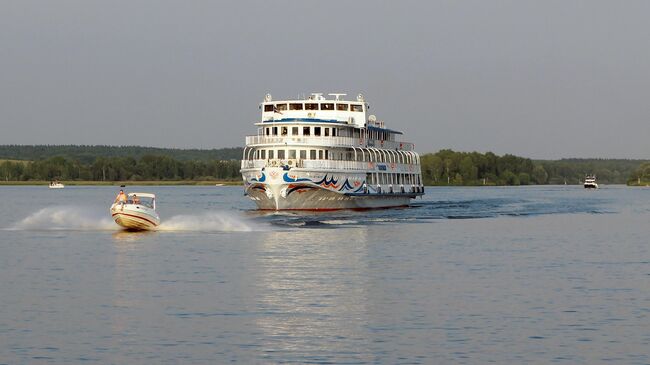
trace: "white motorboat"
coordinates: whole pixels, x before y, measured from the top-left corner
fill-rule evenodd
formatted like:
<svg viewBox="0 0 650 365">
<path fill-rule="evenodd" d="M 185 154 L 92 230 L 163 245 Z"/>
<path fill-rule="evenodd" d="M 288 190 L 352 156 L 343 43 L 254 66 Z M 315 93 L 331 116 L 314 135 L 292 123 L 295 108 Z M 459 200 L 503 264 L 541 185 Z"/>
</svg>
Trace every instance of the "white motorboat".
<svg viewBox="0 0 650 365">
<path fill-rule="evenodd" d="M 307 98 L 274 101 L 269 93 L 261 104 L 262 116 L 256 135 L 247 136 L 241 166 L 246 195 L 256 203 L 260 210 L 285 210 L 290 209 L 309 210 L 363 209 L 408 206 L 411 200 L 424 194 L 419 156 L 413 144 L 401 140 L 401 132 L 389 129 L 373 115 L 367 115 L 368 106 L 362 94 L 354 100 L 343 100 L 344 94 L 329 94 L 334 97 L 328 100 L 320 93 L 315 93 Z"/>
<path fill-rule="evenodd" d="M 596 189 L 598 188 L 598 184 L 596 182 L 596 176 L 594 175 L 586 175 L 583 186 L 588 189 Z"/>
<path fill-rule="evenodd" d="M 110 209 L 111 214 L 115 222 L 119 225 L 130 230 L 155 230 L 160 224 L 160 219 L 156 209 L 156 200 L 154 194 L 146 193 L 128 193 L 126 202 L 117 202 L 112 205 Z"/>
<path fill-rule="evenodd" d="M 57 181 L 51 181 L 49 185 L 49 188 L 52 189 L 60 189 L 64 188 L 64 184 L 61 183 Z"/>
</svg>

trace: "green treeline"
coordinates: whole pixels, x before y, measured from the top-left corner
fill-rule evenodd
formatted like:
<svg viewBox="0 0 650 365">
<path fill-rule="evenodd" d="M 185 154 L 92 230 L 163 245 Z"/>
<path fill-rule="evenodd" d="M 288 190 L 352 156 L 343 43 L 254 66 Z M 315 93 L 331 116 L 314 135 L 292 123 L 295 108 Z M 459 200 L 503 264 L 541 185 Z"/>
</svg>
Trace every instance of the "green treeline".
<svg viewBox="0 0 650 365">
<path fill-rule="evenodd" d="M 541 165 L 549 173 L 549 184 L 563 184 L 565 180 L 569 184 L 578 184 L 583 181 L 585 174 L 596 174 L 598 184 L 626 184 L 638 166 L 642 163 L 648 161 L 638 160 L 614 159 L 563 159 L 552 161 L 535 161 L 535 164 Z"/>
<path fill-rule="evenodd" d="M 83 163 L 92 163 L 99 157 L 128 157 L 136 159 L 140 159 L 145 156 L 167 156 L 182 161 L 199 160 L 203 161 L 214 160 L 240 160 L 243 152 L 241 147 L 216 149 L 185 149 L 163 148 L 132 146 L 77 145 L 0 145 L 0 159 L 32 161 L 46 159 L 56 156 L 60 156 Z"/>
<path fill-rule="evenodd" d="M 16 161 L 5 161 L 0 163 L 0 178 L 7 181 L 55 180 L 119 181 L 176 180 L 239 180 L 241 177 L 239 173 L 240 165 L 239 160 L 216 160 L 202 161 L 198 160 L 180 161 L 168 156 L 152 155 L 146 155 L 136 160 L 132 157 L 97 157 L 91 164 L 63 157 L 52 157 L 47 159 L 30 162 Z"/>
<path fill-rule="evenodd" d="M 650 162 L 642 164 L 633 172 L 628 181 L 628 185 L 646 186 L 650 185 Z"/>
<path fill-rule="evenodd" d="M 0 145 L 0 180 L 9 181 L 54 180 L 115 181 L 237 180 L 241 178 L 239 171 L 242 148 L 234 148 L 203 150 L 195 149 L 170 149 L 129 146 L 44 146 Z M 498 185 L 559 184 L 580 184 L 586 174 L 596 174 L 599 184 L 638 184 L 645 185 L 650 182 L 650 160 L 592 159 L 533 160 L 508 154 L 501 156 L 492 153 L 458 152 L 447 149 L 421 156 L 421 164 L 424 182 L 429 185 Z"/>
<path fill-rule="evenodd" d="M 421 155 L 421 167 L 424 181 L 426 185 L 514 185 L 545 184 L 548 179 L 548 175 L 543 169 L 533 164 L 532 160 L 511 155 L 498 156 L 490 152 L 484 154 L 476 152 L 457 152 L 450 150 L 442 150 L 436 153 Z"/>
<path fill-rule="evenodd" d="M 489 152 L 485 153 L 471 152 L 457 152 L 450 150 L 442 150 L 436 153 L 421 155 L 421 166 L 425 185 L 513 185 L 546 184 L 580 184 L 586 174 L 596 174 L 599 183 L 606 184 L 624 184 L 633 177 L 637 168 L 642 161 L 636 160 L 590 159 L 566 159 L 551 161 L 546 160 L 534 161 L 530 159 L 507 154 L 502 156 Z"/>
</svg>

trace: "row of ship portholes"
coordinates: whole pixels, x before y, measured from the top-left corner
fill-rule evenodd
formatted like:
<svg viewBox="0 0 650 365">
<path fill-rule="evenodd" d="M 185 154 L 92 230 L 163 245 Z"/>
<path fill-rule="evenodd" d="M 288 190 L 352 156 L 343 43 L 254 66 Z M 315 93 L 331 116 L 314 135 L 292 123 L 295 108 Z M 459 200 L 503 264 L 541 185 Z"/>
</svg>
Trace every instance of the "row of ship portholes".
<svg viewBox="0 0 650 365">
<path fill-rule="evenodd" d="M 265 136 L 268 137 L 286 136 L 297 137 L 312 137 L 310 136 L 319 137 L 323 136 L 326 137 L 336 137 L 340 133 L 337 128 L 332 127 L 308 126 L 274 126 L 265 128 Z"/>
<path fill-rule="evenodd" d="M 313 149 L 309 150 L 285 149 L 256 149 L 252 154 L 253 159 L 258 160 L 292 160 L 299 159 L 303 160 L 307 159 L 314 160 L 321 160 L 338 159 L 343 160 L 344 157 L 347 157 L 346 152 L 331 152 L 328 150 L 317 150 Z"/>
<path fill-rule="evenodd" d="M 398 187 L 394 187 L 392 184 L 388 184 L 385 189 L 380 185 L 382 184 L 377 184 L 374 188 L 374 192 L 378 194 L 395 194 L 399 193 L 404 194 L 408 193 L 411 194 L 424 193 L 424 186 L 420 185 L 419 186 L 413 185 L 409 187 L 405 187 L 403 184 Z M 363 193 L 368 194 L 372 193 L 371 189 L 368 185 L 364 183 L 363 188 Z"/>
</svg>

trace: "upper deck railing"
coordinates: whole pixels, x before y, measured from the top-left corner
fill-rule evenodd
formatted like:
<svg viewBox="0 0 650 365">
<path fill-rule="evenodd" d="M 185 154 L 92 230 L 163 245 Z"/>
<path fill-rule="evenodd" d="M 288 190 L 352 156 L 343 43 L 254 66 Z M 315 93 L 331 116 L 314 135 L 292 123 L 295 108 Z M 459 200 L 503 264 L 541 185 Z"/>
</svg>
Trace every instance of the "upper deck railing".
<svg viewBox="0 0 650 365">
<path fill-rule="evenodd" d="M 253 147 L 263 145 L 273 145 L 280 144 L 308 146 L 341 147 L 371 147 L 395 150 L 414 151 L 414 144 L 409 142 L 387 141 L 383 141 L 363 138 L 343 137 L 328 137 L 296 136 L 266 136 L 256 135 L 254 136 L 246 136 L 246 146 Z"/>
</svg>

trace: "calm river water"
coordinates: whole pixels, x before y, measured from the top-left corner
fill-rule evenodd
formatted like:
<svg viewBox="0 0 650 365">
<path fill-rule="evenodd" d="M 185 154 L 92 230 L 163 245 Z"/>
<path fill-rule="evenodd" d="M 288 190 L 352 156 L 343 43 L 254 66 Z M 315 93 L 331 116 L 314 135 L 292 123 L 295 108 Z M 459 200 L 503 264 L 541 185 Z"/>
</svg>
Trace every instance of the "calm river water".
<svg viewBox="0 0 650 365">
<path fill-rule="evenodd" d="M 129 191 L 156 192 L 163 229 L 152 233 L 119 232 L 107 209 L 117 190 L 113 187 L 70 187 L 52 191 L 44 187 L 0 187 L 0 364 L 221 364 L 225 363 L 466 364 L 551 364 L 650 364 L 650 189 L 607 186 L 594 192 L 571 186 L 503 188 L 432 188 L 409 209 L 314 214 L 298 213 L 258 213 L 239 187 L 129 187 Z"/>
</svg>

